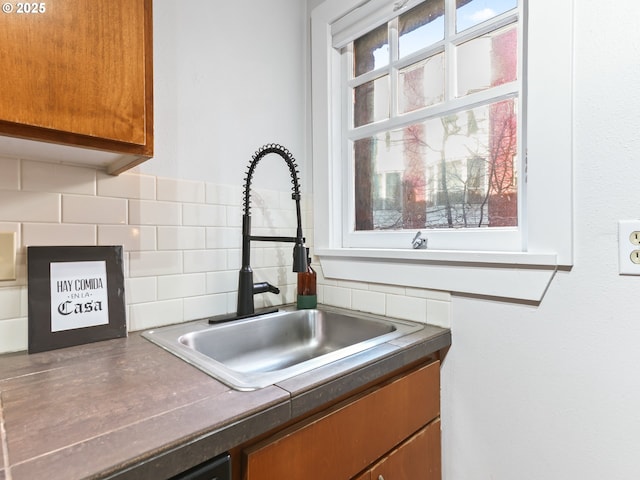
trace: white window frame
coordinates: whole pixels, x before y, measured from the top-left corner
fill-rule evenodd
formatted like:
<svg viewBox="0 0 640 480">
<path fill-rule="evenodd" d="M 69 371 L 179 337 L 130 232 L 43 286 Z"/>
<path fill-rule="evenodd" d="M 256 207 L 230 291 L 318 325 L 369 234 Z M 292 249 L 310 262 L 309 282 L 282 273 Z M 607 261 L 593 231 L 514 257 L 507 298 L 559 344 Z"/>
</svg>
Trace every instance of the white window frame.
<svg viewBox="0 0 640 480">
<path fill-rule="evenodd" d="M 332 26 L 350 12 L 361 10 L 364 17 L 376 11 L 382 18 L 391 15 L 396 2 L 392 0 L 326 0 L 311 12 L 312 115 L 314 195 L 314 245 L 326 277 L 333 278 L 410 286 L 535 301 L 541 300 L 558 267 L 573 265 L 572 191 L 573 115 L 573 0 L 534 0 L 527 2 L 526 43 L 527 57 L 523 80 L 526 84 L 527 114 L 521 128 L 526 140 L 526 171 L 520 173 L 520 181 L 527 181 L 526 204 L 527 217 L 522 229 L 521 248 L 517 251 L 488 251 L 474 248 L 473 232 L 462 229 L 456 232 L 460 241 L 450 249 L 412 250 L 409 246 L 412 235 L 408 234 L 407 248 L 349 248 L 343 242 L 344 215 L 348 215 L 343 198 L 346 193 L 341 140 L 342 97 L 331 88 L 340 84 L 340 52 L 333 48 Z M 409 0 L 407 8 L 416 3 Z"/>
</svg>

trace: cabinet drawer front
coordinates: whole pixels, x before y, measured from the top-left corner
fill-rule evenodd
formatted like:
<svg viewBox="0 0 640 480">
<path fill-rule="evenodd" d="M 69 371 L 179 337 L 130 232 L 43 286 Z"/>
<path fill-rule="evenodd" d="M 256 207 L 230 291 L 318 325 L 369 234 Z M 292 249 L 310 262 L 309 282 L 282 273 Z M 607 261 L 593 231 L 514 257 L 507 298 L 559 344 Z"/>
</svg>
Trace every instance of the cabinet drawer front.
<svg viewBox="0 0 640 480">
<path fill-rule="evenodd" d="M 439 415 L 439 399 L 440 393 L 439 362 L 436 361 L 404 376 L 297 428 L 290 429 L 246 450 L 246 480 L 264 480 L 301 479 L 310 480 L 345 479 L 353 477 Z"/>
<path fill-rule="evenodd" d="M 392 452 L 371 469 L 369 478 L 377 480 L 381 477 L 385 480 L 441 480 L 440 420 L 438 419 L 427 426 Z"/>
</svg>

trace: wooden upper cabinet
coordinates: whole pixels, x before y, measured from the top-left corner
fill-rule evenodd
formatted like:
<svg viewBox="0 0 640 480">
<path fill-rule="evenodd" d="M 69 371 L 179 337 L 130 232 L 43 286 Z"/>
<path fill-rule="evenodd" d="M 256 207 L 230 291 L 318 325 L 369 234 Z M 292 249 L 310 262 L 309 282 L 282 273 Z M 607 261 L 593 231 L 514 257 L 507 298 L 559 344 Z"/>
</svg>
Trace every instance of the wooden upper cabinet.
<svg viewBox="0 0 640 480">
<path fill-rule="evenodd" d="M 137 163 L 153 155 L 153 75 L 152 52 L 152 0 L 48 0 L 36 3 L 19 3 L 9 0 L 3 7 L 4 13 L 0 13 L 0 73 L 0 134 L 125 154 L 129 161 L 120 164 Z"/>
</svg>

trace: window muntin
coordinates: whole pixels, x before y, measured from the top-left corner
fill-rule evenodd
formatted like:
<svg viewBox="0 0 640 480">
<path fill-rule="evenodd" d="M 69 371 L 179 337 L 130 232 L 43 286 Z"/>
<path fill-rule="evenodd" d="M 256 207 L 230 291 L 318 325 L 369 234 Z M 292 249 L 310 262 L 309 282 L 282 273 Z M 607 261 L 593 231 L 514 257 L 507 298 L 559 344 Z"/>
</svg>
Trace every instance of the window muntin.
<svg viewBox="0 0 640 480">
<path fill-rule="evenodd" d="M 367 33 L 342 49 L 353 69 L 347 68 L 349 76 L 343 80 L 353 100 L 353 122 L 348 119 L 344 138 L 351 171 L 350 197 L 352 216 L 344 231 L 347 237 L 355 232 L 430 229 L 517 227 L 520 212 L 517 176 L 519 155 L 520 93 L 517 0 L 487 2 L 456 0 L 454 11 L 450 0 L 447 12 L 457 12 L 458 27 L 470 28 L 469 20 L 463 24 L 460 17 L 474 9 L 483 24 L 461 34 L 453 31 L 454 22 L 447 20 L 444 0 L 427 0 L 375 29 L 375 36 Z M 367 38 L 369 56 L 355 53 L 362 38 Z M 358 244 L 350 239 L 344 242 L 353 246 Z M 384 49 L 389 59 L 379 57 Z"/>
</svg>

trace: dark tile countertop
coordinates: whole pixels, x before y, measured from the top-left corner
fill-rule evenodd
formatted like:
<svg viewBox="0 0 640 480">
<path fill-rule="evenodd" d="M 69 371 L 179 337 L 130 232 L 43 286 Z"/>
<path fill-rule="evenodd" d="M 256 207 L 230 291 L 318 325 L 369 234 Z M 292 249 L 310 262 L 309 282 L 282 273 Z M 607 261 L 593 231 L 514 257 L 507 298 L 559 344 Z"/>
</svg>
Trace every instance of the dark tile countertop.
<svg viewBox="0 0 640 480">
<path fill-rule="evenodd" d="M 451 342 L 450 330 L 427 325 L 420 331 L 269 387 L 250 392 L 235 391 L 134 333 L 127 338 L 106 341 L 31 355 L 22 353 L 0 355 L 0 480 L 30 480 L 42 478 L 49 480 L 98 479 L 138 480 L 167 478 L 289 421 L 449 346 Z"/>
</svg>

